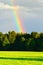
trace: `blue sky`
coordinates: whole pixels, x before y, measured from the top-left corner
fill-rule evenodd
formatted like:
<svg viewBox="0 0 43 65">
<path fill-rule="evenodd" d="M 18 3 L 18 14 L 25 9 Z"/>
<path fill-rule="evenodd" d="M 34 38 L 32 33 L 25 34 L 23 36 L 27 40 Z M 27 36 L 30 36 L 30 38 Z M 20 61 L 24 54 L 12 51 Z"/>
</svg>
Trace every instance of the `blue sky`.
<svg viewBox="0 0 43 65">
<path fill-rule="evenodd" d="M 14 31 L 18 32 L 18 30 L 16 22 L 15 23 L 14 18 L 13 7 L 17 7 L 14 9 L 17 10 L 18 16 L 21 18 L 25 32 L 27 32 L 31 33 L 32 31 L 43 32 L 43 0 L 5 0 L 0 0 L 0 32 L 4 32 L 3 33 L 7 32 L 11 30 L 16 30 Z M 12 1 L 14 2 L 12 3 L 11 1 Z"/>
</svg>

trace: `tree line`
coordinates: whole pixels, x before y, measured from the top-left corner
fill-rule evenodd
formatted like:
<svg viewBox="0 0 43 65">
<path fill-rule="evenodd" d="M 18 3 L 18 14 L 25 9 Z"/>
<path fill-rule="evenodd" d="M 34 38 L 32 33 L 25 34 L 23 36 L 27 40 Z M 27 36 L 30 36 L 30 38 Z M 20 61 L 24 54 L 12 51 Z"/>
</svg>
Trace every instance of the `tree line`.
<svg viewBox="0 0 43 65">
<path fill-rule="evenodd" d="M 31 34 L 27 33 L 24 33 L 20 32 L 22 33 L 17 33 L 14 31 L 8 31 L 10 32 L 3 34 L 5 33 L 0 32 L 0 51 L 43 51 L 43 32 L 41 33 L 35 32 L 31 32 Z"/>
</svg>

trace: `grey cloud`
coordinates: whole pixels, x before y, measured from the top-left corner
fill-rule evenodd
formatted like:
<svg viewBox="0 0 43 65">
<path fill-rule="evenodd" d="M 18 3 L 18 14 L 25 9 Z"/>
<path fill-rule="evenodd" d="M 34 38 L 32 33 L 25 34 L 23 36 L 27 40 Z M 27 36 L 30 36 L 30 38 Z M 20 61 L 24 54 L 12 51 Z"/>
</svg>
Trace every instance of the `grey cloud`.
<svg viewBox="0 0 43 65">
<path fill-rule="evenodd" d="M 14 0 L 14 2 L 11 2 L 11 0 L 0 0 L 0 2 L 6 3 L 7 4 L 12 5 L 12 4 L 16 6 L 20 6 L 18 8 L 18 13 L 22 16 L 26 17 L 29 16 L 32 17 L 38 15 L 36 16 L 40 16 L 43 17 L 41 16 L 43 13 L 43 9 L 40 8 L 43 7 L 43 4 L 39 1 L 41 0 Z M 30 10 L 29 11 L 29 9 L 30 9 Z M 21 15 L 21 13 L 22 13 L 22 14 Z M 30 15 L 31 15 L 32 16 L 30 16 Z"/>
<path fill-rule="evenodd" d="M 0 2 L 2 2 L 6 4 L 18 6 L 22 6 L 32 8 L 39 7 L 43 7 L 43 3 L 41 3 L 41 0 L 13 0 L 15 1 L 9 0 L 0 0 Z"/>
<path fill-rule="evenodd" d="M 12 4 L 11 0 L 0 0 L 0 2 L 11 5 Z"/>
<path fill-rule="evenodd" d="M 11 4 L 16 5 L 22 6 L 33 7 L 42 7 L 43 5 L 43 3 L 41 3 L 41 0 L 13 0 L 15 1 L 9 0 L 0 0 L 0 2 L 2 2 L 6 4 L 13 5 Z"/>
<path fill-rule="evenodd" d="M 15 26 L 16 28 L 16 23 L 15 23 L 13 18 L 13 14 L 12 10 L 2 9 L 0 9 L 0 31 L 4 32 L 2 31 L 6 32 L 10 30 L 14 30 Z"/>
<path fill-rule="evenodd" d="M 0 0 L 0 2 L 3 2 L 4 4 L 8 4 L 8 5 L 15 5 L 15 6 L 19 6 L 18 9 L 17 13 L 18 15 L 23 21 L 22 22 L 26 30 L 27 29 L 27 32 L 29 29 L 28 28 L 30 28 L 30 30 L 33 30 L 33 31 L 35 30 L 37 31 L 36 29 L 38 28 L 39 29 L 38 27 L 40 27 L 41 28 L 40 25 L 42 25 L 42 28 L 43 28 L 43 24 L 42 23 L 43 22 L 43 18 L 42 17 L 43 17 L 43 3 L 40 2 L 39 0 L 14 0 L 14 2 L 13 3 L 10 0 Z M 7 30 L 10 29 L 11 30 L 11 29 L 14 29 L 17 30 L 17 26 L 16 26 L 16 23 L 15 23 L 13 18 L 14 16 L 13 15 L 14 13 L 12 13 L 14 11 L 9 9 L 5 9 L 3 10 L 3 9 L 0 9 L 0 21 L 2 21 L 3 22 L 3 25 L 2 25 L 2 23 L 0 22 L 0 24 L 2 25 L 0 29 L 3 28 L 4 31 L 5 26 Z M 41 22 L 41 24 L 38 23 Z M 36 28 L 36 25 L 37 25 L 37 28 Z M 9 26 L 11 27 L 9 28 Z M 13 20 L 13 23 L 12 23 Z M 8 25 L 9 22 L 9 25 Z M 42 20 L 42 22 L 41 21 Z M 28 21 L 30 21 L 28 22 Z M 7 24 L 5 25 L 5 24 Z M 35 25 L 35 24 L 37 24 Z M 2 26 L 4 26 L 2 27 Z M 25 22 L 24 21 L 25 21 Z M 24 25 L 25 24 L 25 25 Z M 26 26 L 27 25 L 27 26 Z M 15 29 L 16 28 L 16 29 Z"/>
<path fill-rule="evenodd" d="M 35 7 L 42 7 L 43 5 L 43 3 L 41 3 L 37 0 L 15 0 L 13 4 L 16 5 L 24 6 L 28 7 L 32 7 L 30 8 Z"/>
</svg>

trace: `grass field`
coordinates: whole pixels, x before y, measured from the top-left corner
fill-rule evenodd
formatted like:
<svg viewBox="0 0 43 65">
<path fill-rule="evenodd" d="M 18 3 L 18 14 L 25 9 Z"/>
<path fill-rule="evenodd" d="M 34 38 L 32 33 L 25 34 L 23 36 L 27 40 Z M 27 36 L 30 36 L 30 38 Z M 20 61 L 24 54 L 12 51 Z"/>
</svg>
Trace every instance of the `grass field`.
<svg viewBox="0 0 43 65">
<path fill-rule="evenodd" d="M 9 51 L 0 51 L 0 65 L 43 65 L 43 52 L 22 52 L 14 51 L 15 52 L 11 51 L 7 52 Z"/>
</svg>

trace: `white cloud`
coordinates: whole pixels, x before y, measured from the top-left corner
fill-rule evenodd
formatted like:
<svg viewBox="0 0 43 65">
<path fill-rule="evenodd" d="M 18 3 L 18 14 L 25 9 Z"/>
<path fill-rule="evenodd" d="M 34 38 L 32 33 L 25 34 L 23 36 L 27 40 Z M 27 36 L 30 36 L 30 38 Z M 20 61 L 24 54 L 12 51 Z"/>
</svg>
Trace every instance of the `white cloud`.
<svg viewBox="0 0 43 65">
<path fill-rule="evenodd" d="M 43 11 L 43 7 L 39 7 L 35 8 L 32 9 L 39 11 Z"/>
<path fill-rule="evenodd" d="M 38 0 L 38 2 L 43 3 L 43 0 Z"/>
<path fill-rule="evenodd" d="M 4 9 L 2 8 L 7 9 L 13 9 L 17 10 L 20 9 L 26 11 L 31 11 L 31 9 L 23 6 L 17 6 L 19 5 L 14 6 L 6 4 L 0 2 L 0 8 Z"/>
<path fill-rule="evenodd" d="M 19 10 L 23 11 L 21 10 L 26 11 L 30 11 L 33 10 L 29 8 L 24 6 L 20 6 L 16 5 L 16 6 L 5 4 L 0 2 L 0 9 L 12 9 Z"/>
<path fill-rule="evenodd" d="M 23 16 L 27 18 L 27 17 L 32 18 L 34 18 L 40 16 L 40 12 L 41 14 L 43 10 L 43 7 L 35 7 L 35 6 L 32 8 L 29 6 L 30 7 L 24 6 L 17 5 L 13 6 L 15 5 L 10 5 L 3 3 L 0 2 L 0 9 L 12 9 L 17 10 L 15 11 L 19 14 L 18 15 L 20 14 L 20 16 Z M 27 1 L 31 3 L 33 3 L 34 1 L 34 3 L 35 5 L 35 2 L 36 1 L 37 2 L 41 1 L 39 0 L 35 0 L 35 1 L 34 0 L 33 1 L 33 2 L 32 1 L 32 0 L 31 1 Z M 26 4 L 26 1 L 25 2 Z M 39 11 L 39 12 L 38 13 L 38 11 Z"/>
<path fill-rule="evenodd" d="M 23 11 L 32 11 L 32 9 L 27 7 L 21 6 L 15 6 L 15 10 L 16 9 Z"/>
<path fill-rule="evenodd" d="M 0 2 L 0 9 L 14 9 L 18 14 L 19 15 L 20 13 L 20 16 L 24 16 L 26 18 L 30 17 L 28 18 L 34 18 L 39 16 L 40 14 L 40 12 L 43 11 L 43 7 L 35 7 L 33 8 L 24 6 L 16 5 L 17 6 L 5 4 Z M 39 13 L 36 12 L 40 11 Z M 32 3 L 32 0 L 31 1 Z M 33 0 L 33 1 L 34 1 L 35 0 Z"/>
<path fill-rule="evenodd" d="M 35 29 L 35 26 L 37 26 L 36 30 L 39 30 L 39 29 L 37 29 L 38 28 L 38 24 L 40 29 L 40 25 L 39 24 L 41 23 L 42 25 L 41 25 L 43 29 L 43 24 L 42 23 L 43 22 L 43 0 L 14 0 L 14 2 L 11 2 L 11 0 L 0 0 L 0 25 L 1 27 L 0 27 L 0 30 L 5 30 L 5 27 L 7 31 L 8 29 L 11 30 L 11 29 L 15 29 L 16 28 L 17 31 L 17 28 L 16 28 L 16 22 L 13 20 L 15 17 L 14 13 L 13 13 L 12 9 L 16 10 L 17 14 L 20 18 L 22 20 L 22 23 L 24 23 L 25 25 L 24 26 L 26 26 L 26 28 L 25 29 L 27 30 L 28 29 L 29 30 L 29 28 L 31 28 L 30 30 L 32 30 L 33 31 L 33 29 Z M 1 24 L 1 20 L 3 23 Z M 30 23 L 28 23 L 28 20 Z M 4 22 L 6 22 L 5 24 Z M 24 21 L 26 21 L 24 22 Z M 25 22 L 27 22 L 25 23 Z M 2 25 L 2 24 L 4 24 Z M 26 24 L 28 24 L 26 25 Z M 2 26 L 4 26 L 2 27 Z M 29 27 L 29 26 L 31 26 Z M 33 27 L 33 29 L 32 28 Z M 13 22 L 12 21 L 13 21 Z M 41 22 L 42 21 L 42 22 Z M 35 23 L 36 22 L 36 23 Z M 39 22 L 40 22 L 40 23 Z M 33 25 L 32 25 L 33 24 Z M 2 29 L 1 29 L 2 28 Z"/>
<path fill-rule="evenodd" d="M 27 18 L 28 17 L 30 18 L 33 17 L 31 18 L 36 17 L 36 14 L 32 12 L 32 9 L 24 6 L 17 6 L 19 5 L 14 6 L 6 4 L 0 2 L 0 9 L 10 9 L 8 10 L 12 9 L 17 10 L 15 11 L 19 14 L 17 15 L 21 14 L 19 15 L 26 17 Z"/>
<path fill-rule="evenodd" d="M 2 3 L 0 3 L 0 8 L 12 8 L 12 7 L 6 4 Z"/>
<path fill-rule="evenodd" d="M 6 9 L 12 9 L 13 7 L 7 4 L 1 3 L 0 1 L 0 8 L 3 9 L 3 8 Z"/>
</svg>

